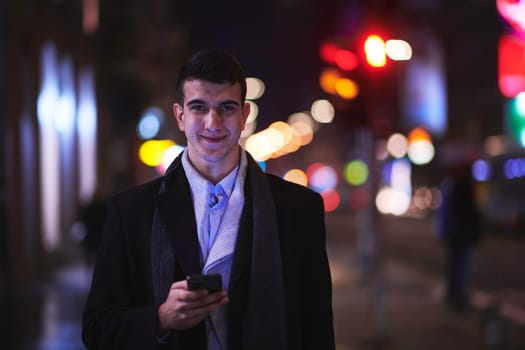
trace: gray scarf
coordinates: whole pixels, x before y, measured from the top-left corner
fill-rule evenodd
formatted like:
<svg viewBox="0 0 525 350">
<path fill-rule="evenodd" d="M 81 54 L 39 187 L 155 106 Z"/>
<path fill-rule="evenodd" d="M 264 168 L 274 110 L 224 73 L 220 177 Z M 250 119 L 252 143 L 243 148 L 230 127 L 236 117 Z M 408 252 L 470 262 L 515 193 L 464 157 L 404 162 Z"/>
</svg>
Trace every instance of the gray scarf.
<svg viewBox="0 0 525 350">
<path fill-rule="evenodd" d="M 245 202 L 251 199 L 253 211 L 253 236 L 252 245 L 248 304 L 246 314 L 243 320 L 242 349 L 259 350 L 286 350 L 286 332 L 282 267 L 276 212 L 273 196 L 266 176 L 248 153 L 247 173 L 245 186 L 249 186 L 248 193 L 251 193 L 251 198 L 246 198 Z M 166 228 L 156 208 L 154 213 L 152 229 L 151 247 L 153 288 L 156 303 L 161 305 L 165 300 L 174 276 L 175 258 Z M 165 177 L 169 176 L 179 168 L 181 163 L 179 156 L 168 169 Z M 159 191 L 159 195 L 166 191 L 167 182 L 163 179 Z"/>
</svg>

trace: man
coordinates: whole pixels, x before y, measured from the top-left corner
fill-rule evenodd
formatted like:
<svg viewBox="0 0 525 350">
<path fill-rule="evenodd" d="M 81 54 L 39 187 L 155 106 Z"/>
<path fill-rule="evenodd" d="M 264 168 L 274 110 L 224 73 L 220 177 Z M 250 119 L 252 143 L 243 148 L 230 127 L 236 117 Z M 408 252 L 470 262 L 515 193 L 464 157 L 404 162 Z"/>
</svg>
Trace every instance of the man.
<svg viewBox="0 0 525 350">
<path fill-rule="evenodd" d="M 443 200 L 438 212 L 438 230 L 444 246 L 446 262 L 444 278 L 446 284 L 445 301 L 448 306 L 455 310 L 461 311 L 470 309 L 468 290 L 468 284 L 470 277 L 473 252 L 482 235 L 482 222 L 475 196 L 475 185 L 471 173 L 471 163 L 462 161 L 449 167 L 448 175 L 444 180 L 441 186 L 443 195 Z"/>
<path fill-rule="evenodd" d="M 245 75 L 236 60 L 228 54 L 217 51 L 203 51 L 195 54 L 181 68 L 177 83 L 178 96 L 173 111 L 179 127 L 186 135 L 188 147 L 172 164 L 163 177 L 119 194 L 110 201 L 107 220 L 83 319 L 83 339 L 88 349 L 286 350 L 304 349 L 327 350 L 335 349 L 334 342 L 331 297 L 331 281 L 325 245 L 324 209 L 321 197 L 311 190 L 262 172 L 255 161 L 237 144 L 251 107 L 245 102 L 246 88 Z M 188 290 L 186 275 L 220 273 L 225 290 L 211 293 L 206 290 Z"/>
</svg>

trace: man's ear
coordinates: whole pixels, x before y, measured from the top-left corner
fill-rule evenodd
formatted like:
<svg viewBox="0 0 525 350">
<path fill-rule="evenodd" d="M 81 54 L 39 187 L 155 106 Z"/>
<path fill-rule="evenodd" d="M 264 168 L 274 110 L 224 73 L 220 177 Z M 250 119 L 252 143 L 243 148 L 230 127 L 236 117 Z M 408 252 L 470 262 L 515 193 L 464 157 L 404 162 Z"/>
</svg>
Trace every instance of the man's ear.
<svg viewBox="0 0 525 350">
<path fill-rule="evenodd" d="M 178 125 L 179 129 L 184 132 L 183 110 L 183 107 L 178 103 L 176 101 L 173 106 L 173 113 Z"/>
<path fill-rule="evenodd" d="M 241 130 L 244 130 L 246 125 L 246 122 L 251 110 L 251 106 L 250 103 L 246 102 L 245 103 L 243 107 L 243 119 L 242 126 Z"/>
</svg>

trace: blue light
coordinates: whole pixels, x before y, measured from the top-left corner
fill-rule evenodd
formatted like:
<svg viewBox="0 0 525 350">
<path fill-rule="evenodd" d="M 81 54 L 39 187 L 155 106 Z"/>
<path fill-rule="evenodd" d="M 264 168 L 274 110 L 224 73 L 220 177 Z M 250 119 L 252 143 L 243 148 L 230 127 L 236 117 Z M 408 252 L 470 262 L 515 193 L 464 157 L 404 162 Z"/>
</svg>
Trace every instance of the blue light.
<svg viewBox="0 0 525 350">
<path fill-rule="evenodd" d="M 43 45 L 41 55 L 41 86 L 37 104 L 37 112 L 39 124 L 43 127 L 52 126 L 54 116 L 60 95 L 59 88 L 57 55 L 55 46 L 52 42 L 48 42 Z"/>
<path fill-rule="evenodd" d="M 490 178 L 492 174 L 492 170 L 491 166 L 487 161 L 483 160 L 478 160 L 473 163 L 472 168 L 472 175 L 476 181 L 486 181 Z"/>
<path fill-rule="evenodd" d="M 96 190 L 97 178 L 97 111 L 94 73 L 92 67 L 83 67 L 79 74 L 79 96 L 77 116 L 78 149 L 79 153 L 79 195 L 81 200 L 85 203 L 89 202 L 92 198 Z"/>
<path fill-rule="evenodd" d="M 337 180 L 338 180 L 336 171 L 330 166 L 324 165 L 314 171 L 311 176 L 308 180 L 309 182 L 309 186 L 316 191 L 320 193 L 326 190 L 333 189 L 337 186 Z"/>
<path fill-rule="evenodd" d="M 156 107 L 152 107 L 145 110 L 139 122 L 137 129 L 138 136 L 145 140 L 153 138 L 158 135 L 164 118 L 164 114 L 161 109 Z"/>
<path fill-rule="evenodd" d="M 266 162 L 264 161 L 259 161 L 257 162 L 260 167 L 263 170 L 261 171 L 266 171 L 267 165 L 266 167 Z"/>
<path fill-rule="evenodd" d="M 56 108 L 54 116 L 54 126 L 59 133 L 70 136 L 74 131 L 77 105 L 76 107 L 76 95 L 74 79 L 74 71 L 73 62 L 71 56 L 68 55 L 62 59 L 59 66 L 59 74 L 61 90 L 59 99 Z"/>
<path fill-rule="evenodd" d="M 525 171 L 524 167 L 522 163 L 522 159 L 508 159 L 504 164 L 504 173 L 506 178 L 511 179 L 520 177 L 525 176 Z"/>
<path fill-rule="evenodd" d="M 382 170 L 383 182 L 388 186 L 392 185 L 391 184 L 391 179 L 393 163 L 392 161 L 387 161 L 384 165 Z"/>
<path fill-rule="evenodd" d="M 507 179 L 511 179 L 514 178 L 514 175 L 512 167 L 512 160 L 506 160 L 504 164 L 504 174 Z"/>
</svg>

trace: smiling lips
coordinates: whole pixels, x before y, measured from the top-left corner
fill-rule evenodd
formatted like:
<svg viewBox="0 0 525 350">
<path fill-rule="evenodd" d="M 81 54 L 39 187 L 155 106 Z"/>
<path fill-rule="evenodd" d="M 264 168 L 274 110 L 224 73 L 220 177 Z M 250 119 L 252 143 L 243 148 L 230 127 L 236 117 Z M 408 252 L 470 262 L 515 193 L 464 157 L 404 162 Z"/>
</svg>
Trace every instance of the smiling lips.
<svg viewBox="0 0 525 350">
<path fill-rule="evenodd" d="M 223 141 L 228 136 L 224 135 L 200 135 L 201 137 L 202 138 L 207 141 L 213 143 L 217 143 Z"/>
</svg>

